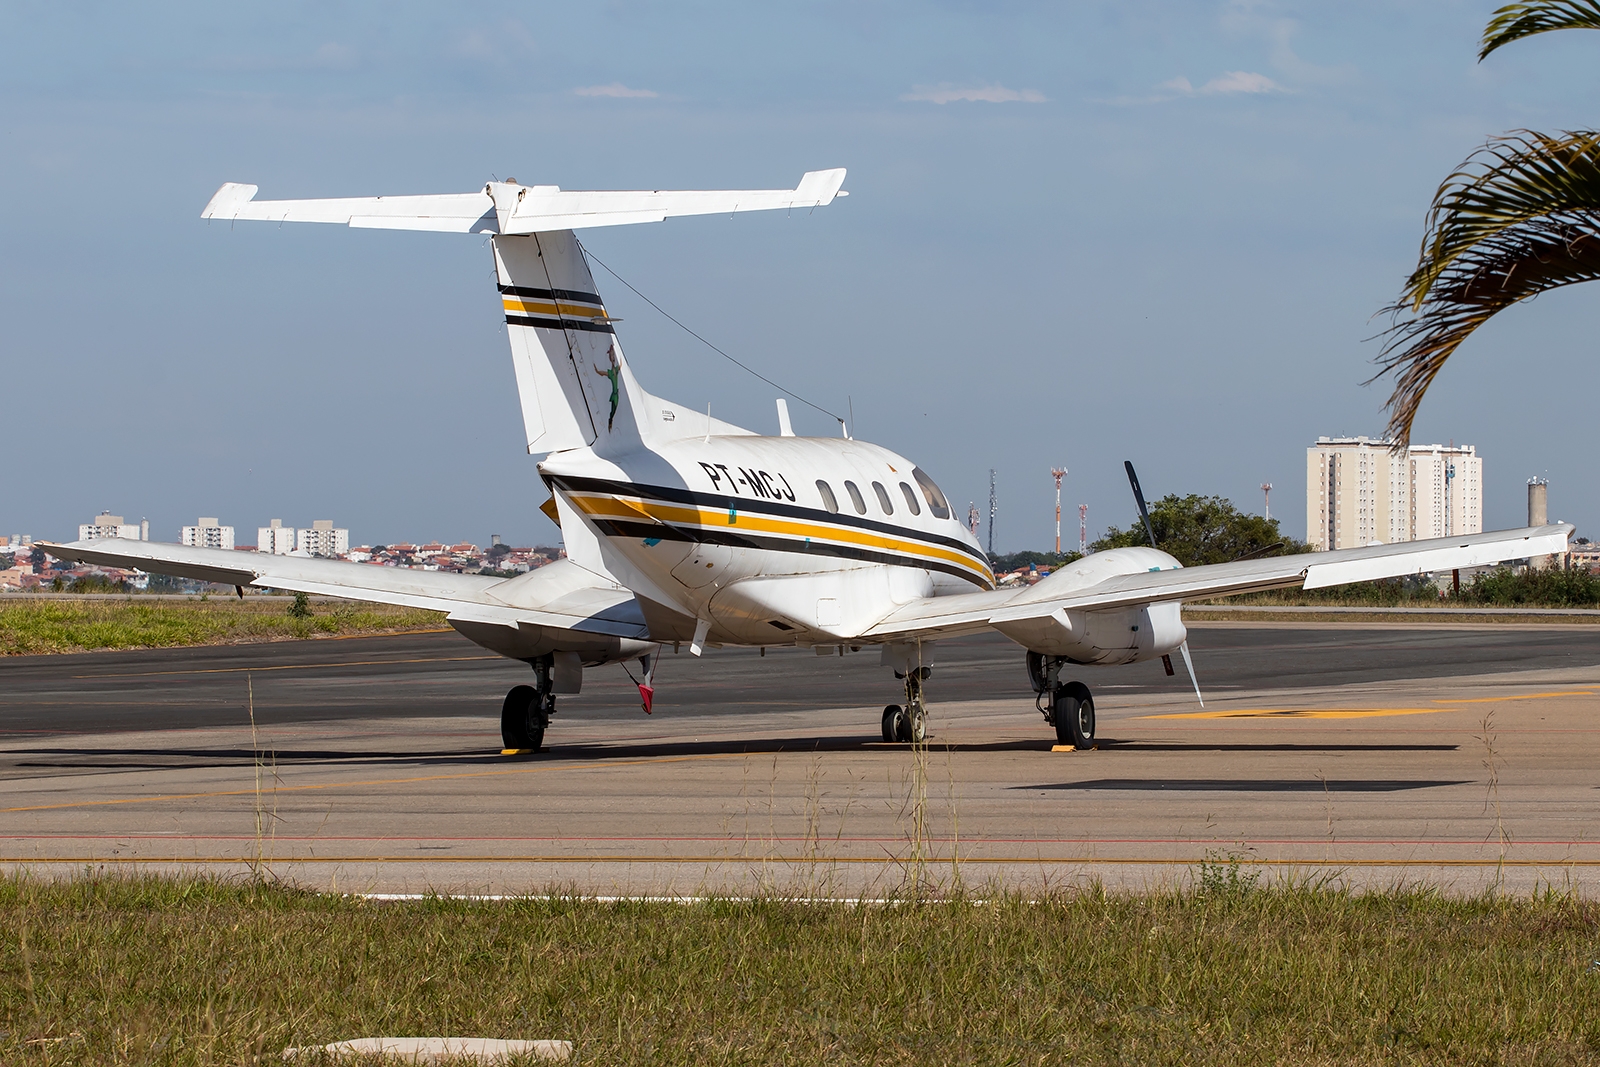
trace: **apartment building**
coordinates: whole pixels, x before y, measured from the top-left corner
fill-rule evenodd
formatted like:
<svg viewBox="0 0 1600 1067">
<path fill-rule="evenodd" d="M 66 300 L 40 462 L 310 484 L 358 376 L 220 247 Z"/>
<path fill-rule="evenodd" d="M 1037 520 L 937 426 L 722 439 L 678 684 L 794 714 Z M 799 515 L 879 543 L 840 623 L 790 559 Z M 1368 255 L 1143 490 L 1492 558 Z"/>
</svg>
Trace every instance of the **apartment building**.
<svg viewBox="0 0 1600 1067">
<path fill-rule="evenodd" d="M 1396 453 L 1388 440 L 1360 437 L 1319 437 L 1317 444 L 1307 449 L 1307 541 L 1320 551 L 1482 532 L 1482 460 L 1472 445 L 1413 445 Z"/>
<path fill-rule="evenodd" d="M 182 527 L 181 540 L 182 545 L 232 550 L 235 546 L 235 532 L 233 527 L 220 525 L 216 517 L 199 517 L 196 525 Z"/>
<path fill-rule="evenodd" d="M 137 524 L 125 523 L 124 517 L 102 512 L 88 523 L 78 525 L 78 540 L 92 540 L 116 538 L 149 541 L 148 520 Z"/>
</svg>

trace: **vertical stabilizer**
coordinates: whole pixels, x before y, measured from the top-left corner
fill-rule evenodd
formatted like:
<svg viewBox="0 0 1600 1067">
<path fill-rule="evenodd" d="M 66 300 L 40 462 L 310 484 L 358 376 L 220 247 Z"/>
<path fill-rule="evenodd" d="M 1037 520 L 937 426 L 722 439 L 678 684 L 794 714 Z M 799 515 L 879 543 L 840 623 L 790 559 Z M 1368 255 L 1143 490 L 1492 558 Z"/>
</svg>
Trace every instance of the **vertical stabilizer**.
<svg viewBox="0 0 1600 1067">
<path fill-rule="evenodd" d="M 623 451 L 640 440 L 634 409 L 644 400 L 627 368 L 623 353 L 573 232 L 566 230 L 518 236 L 497 235 L 493 239 L 497 276 L 505 315 L 530 454 L 590 446 L 600 453 Z"/>
</svg>

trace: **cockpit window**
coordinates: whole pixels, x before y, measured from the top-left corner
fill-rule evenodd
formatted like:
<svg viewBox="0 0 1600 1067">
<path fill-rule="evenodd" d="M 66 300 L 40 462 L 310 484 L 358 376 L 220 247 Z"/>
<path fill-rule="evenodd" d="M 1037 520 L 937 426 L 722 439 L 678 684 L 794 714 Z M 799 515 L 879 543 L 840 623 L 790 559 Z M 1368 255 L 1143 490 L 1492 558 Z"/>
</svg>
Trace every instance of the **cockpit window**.
<svg viewBox="0 0 1600 1067">
<path fill-rule="evenodd" d="M 892 515 L 894 511 L 893 505 L 889 495 L 882 483 L 874 481 L 872 487 L 879 502 L 881 508 L 885 515 Z"/>
<path fill-rule="evenodd" d="M 866 514 L 866 507 L 864 499 L 859 489 L 853 481 L 845 480 L 844 485 L 851 499 L 853 505 L 857 513 L 862 515 Z"/>
<path fill-rule="evenodd" d="M 816 485 L 824 506 L 831 513 L 838 513 L 839 509 L 837 501 L 831 486 L 824 480 L 818 479 Z"/>
<path fill-rule="evenodd" d="M 899 486 L 908 508 L 915 517 L 921 514 L 921 508 L 914 492 L 908 484 L 900 481 Z"/>
<path fill-rule="evenodd" d="M 919 468 L 913 468 L 912 476 L 921 488 L 928 505 L 930 513 L 935 517 L 941 519 L 948 519 L 950 515 L 950 509 L 945 497 L 937 485 Z"/>
</svg>

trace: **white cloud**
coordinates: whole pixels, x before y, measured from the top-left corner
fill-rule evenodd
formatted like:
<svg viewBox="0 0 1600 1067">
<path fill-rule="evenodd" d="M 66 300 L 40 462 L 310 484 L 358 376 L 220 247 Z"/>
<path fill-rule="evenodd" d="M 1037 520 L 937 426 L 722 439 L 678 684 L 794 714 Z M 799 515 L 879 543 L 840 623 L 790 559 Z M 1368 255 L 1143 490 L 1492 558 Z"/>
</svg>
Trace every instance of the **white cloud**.
<svg viewBox="0 0 1600 1067">
<path fill-rule="evenodd" d="M 968 87 L 961 87 L 945 82 L 936 86 L 914 85 L 912 92 L 900 95 L 902 101 L 929 102 L 942 105 L 952 102 L 963 101 L 998 103 L 1012 102 L 1043 103 L 1048 99 L 1039 91 L 1033 89 L 1013 90 L 997 84 Z"/>
<path fill-rule="evenodd" d="M 629 88 L 618 81 L 608 84 L 576 88 L 572 91 L 578 96 L 619 98 L 657 98 L 659 94 L 653 90 Z"/>
<path fill-rule="evenodd" d="M 1187 78 L 1181 76 L 1162 83 L 1156 87 L 1160 91 L 1179 94 L 1183 96 L 1246 93 L 1253 94 L 1284 91 L 1283 87 L 1268 77 L 1258 73 L 1239 71 L 1229 71 L 1195 88 Z M 1150 102 L 1157 102 L 1171 97 L 1159 96 L 1150 98 Z"/>
<path fill-rule="evenodd" d="M 1280 91 L 1281 87 L 1269 77 L 1258 73 L 1239 71 L 1230 71 L 1206 83 L 1198 91 L 1202 93 L 1260 93 Z"/>
</svg>

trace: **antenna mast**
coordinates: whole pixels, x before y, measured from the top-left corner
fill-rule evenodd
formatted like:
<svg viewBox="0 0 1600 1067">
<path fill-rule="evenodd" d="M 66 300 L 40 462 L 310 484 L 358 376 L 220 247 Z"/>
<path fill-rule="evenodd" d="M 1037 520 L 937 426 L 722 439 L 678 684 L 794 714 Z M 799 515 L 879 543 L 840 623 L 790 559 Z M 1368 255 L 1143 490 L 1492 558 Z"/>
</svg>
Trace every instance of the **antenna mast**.
<svg viewBox="0 0 1600 1067">
<path fill-rule="evenodd" d="M 1079 504 L 1080 522 L 1080 541 L 1079 548 L 1080 554 L 1087 555 L 1087 535 L 1086 516 L 1088 508 L 1086 504 Z"/>
<path fill-rule="evenodd" d="M 1260 487 L 1264 494 L 1264 518 L 1270 521 L 1270 491 L 1274 486 L 1269 482 L 1263 482 Z"/>
<path fill-rule="evenodd" d="M 1061 553 L 1061 485 L 1063 477 L 1069 472 L 1066 468 L 1053 468 L 1051 470 L 1055 485 L 1055 555 L 1059 557 Z"/>
<path fill-rule="evenodd" d="M 989 522 L 987 534 L 988 547 L 987 552 L 991 558 L 994 553 L 994 529 L 997 510 L 996 481 L 996 471 L 992 467 L 989 472 L 990 477 L 989 498 Z"/>
</svg>

